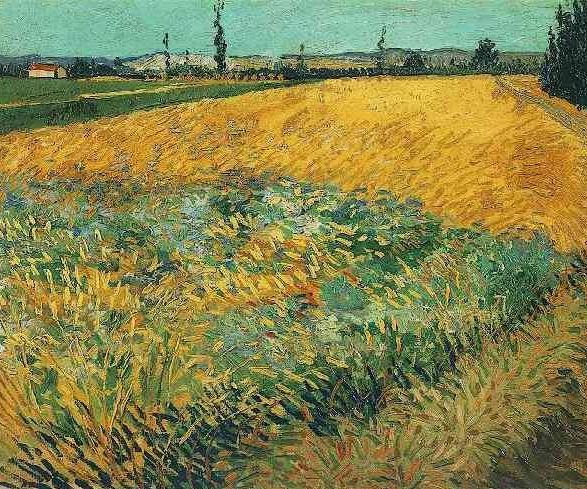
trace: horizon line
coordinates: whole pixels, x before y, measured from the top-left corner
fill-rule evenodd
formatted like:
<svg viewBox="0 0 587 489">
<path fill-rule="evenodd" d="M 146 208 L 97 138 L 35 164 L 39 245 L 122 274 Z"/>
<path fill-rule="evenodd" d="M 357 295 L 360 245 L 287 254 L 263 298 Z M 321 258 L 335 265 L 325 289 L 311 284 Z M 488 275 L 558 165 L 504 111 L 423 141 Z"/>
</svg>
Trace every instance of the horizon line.
<svg viewBox="0 0 587 489">
<path fill-rule="evenodd" d="M 7 58 L 22 58 L 33 57 L 56 58 L 103 58 L 113 60 L 117 58 L 123 59 L 138 58 L 160 54 L 164 54 L 164 51 L 153 51 L 140 54 L 126 55 L 128 56 L 106 55 L 78 54 L 43 54 L 37 53 L 15 54 L 0 54 L 0 57 Z M 476 50 L 449 46 L 434 48 L 418 48 L 396 47 L 385 48 L 385 51 L 408 51 L 429 53 L 431 52 L 447 50 L 460 51 L 468 53 L 472 53 Z M 348 50 L 346 51 L 325 53 L 315 52 L 306 52 L 304 56 L 316 56 L 320 57 L 339 56 L 351 54 L 376 55 L 377 51 Z M 240 58 L 255 57 L 273 58 L 274 59 L 287 56 L 297 56 L 298 54 L 294 52 L 285 53 L 276 55 L 255 53 L 245 54 L 227 54 L 228 57 Z M 543 54 L 543 51 L 529 50 L 497 50 L 501 53 L 508 54 Z M 214 56 L 214 52 L 190 51 L 188 55 Z M 171 55 L 180 55 L 185 56 L 185 51 L 170 52 Z"/>
</svg>

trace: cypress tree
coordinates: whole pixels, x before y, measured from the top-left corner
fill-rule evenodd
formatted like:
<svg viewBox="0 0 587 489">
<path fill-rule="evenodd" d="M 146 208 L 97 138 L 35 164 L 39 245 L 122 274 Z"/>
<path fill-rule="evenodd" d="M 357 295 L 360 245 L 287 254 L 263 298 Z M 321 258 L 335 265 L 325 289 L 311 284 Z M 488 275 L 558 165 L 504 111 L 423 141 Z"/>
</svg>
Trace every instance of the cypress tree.
<svg viewBox="0 0 587 489">
<path fill-rule="evenodd" d="M 560 75 L 560 70 L 558 52 L 557 40 L 552 28 L 549 28 L 549 43 L 547 52 L 545 54 L 544 63 L 541 72 L 541 82 L 544 89 L 552 95 L 559 95 L 560 89 L 558 82 Z"/>
<path fill-rule="evenodd" d="M 376 66 L 377 72 L 381 74 L 384 72 L 385 64 L 385 46 L 387 30 L 386 26 L 383 26 L 380 38 L 377 44 L 378 53 L 376 61 Z"/>
<path fill-rule="evenodd" d="M 300 78 L 303 78 L 306 70 L 305 57 L 305 44 L 301 42 L 299 49 L 299 51 L 297 67 L 298 74 Z"/>
<path fill-rule="evenodd" d="M 169 51 L 169 34 L 165 33 L 162 41 L 165 48 L 165 52 L 164 52 L 166 71 L 169 71 L 171 67 L 171 57 Z"/>
<path fill-rule="evenodd" d="M 224 0 L 217 0 L 214 6 L 215 17 L 214 22 L 215 33 L 214 44 L 216 48 L 216 54 L 214 55 L 214 59 L 217 65 L 217 71 L 221 74 L 225 73 L 227 69 L 226 53 L 228 45 L 225 36 L 225 32 L 222 23 L 222 13 L 224 9 Z"/>
<path fill-rule="evenodd" d="M 560 3 L 556 13 L 556 30 L 550 29 L 548 48 L 545 56 L 540 78 L 543 89 L 549 94 L 565 98 L 580 107 L 587 107 L 587 0 L 573 0 L 570 10 L 565 10 Z"/>
</svg>

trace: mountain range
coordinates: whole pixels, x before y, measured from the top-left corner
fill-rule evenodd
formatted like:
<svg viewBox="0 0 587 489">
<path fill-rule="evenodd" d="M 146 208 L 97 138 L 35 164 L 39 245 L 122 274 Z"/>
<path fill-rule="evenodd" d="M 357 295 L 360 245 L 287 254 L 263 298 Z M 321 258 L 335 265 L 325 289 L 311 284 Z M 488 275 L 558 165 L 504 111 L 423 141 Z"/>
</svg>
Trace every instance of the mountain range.
<svg viewBox="0 0 587 489">
<path fill-rule="evenodd" d="M 455 48 L 445 48 L 429 50 L 416 50 L 397 48 L 385 49 L 385 56 L 388 63 L 400 65 L 410 52 L 418 52 L 431 65 L 447 65 L 453 60 L 457 63 L 468 62 L 473 56 L 474 52 Z M 324 67 L 328 68 L 339 67 L 370 67 L 379 53 L 367 52 L 346 52 L 344 53 L 320 55 L 310 54 L 303 55 L 308 67 Z M 129 69 L 140 72 L 145 71 L 163 71 L 165 67 L 165 55 L 161 52 L 119 59 L 104 57 L 81 57 L 87 60 L 93 59 L 97 63 L 114 67 L 121 63 Z M 295 54 L 287 54 L 276 57 L 258 55 L 244 56 L 233 56 L 228 58 L 228 65 L 230 69 L 239 70 L 250 68 L 273 68 L 277 63 L 288 64 L 293 64 L 297 62 L 299 55 Z M 18 56 L 0 56 L 0 64 L 5 65 L 11 64 L 22 65 L 27 65 L 40 62 L 53 63 L 65 66 L 71 65 L 79 57 L 65 56 L 43 56 L 36 54 Z M 211 68 L 215 66 L 213 56 L 204 54 L 193 54 L 171 53 L 171 65 L 197 65 Z M 532 52 L 504 52 L 499 54 L 502 61 L 511 61 L 517 59 L 527 62 L 541 62 L 544 53 Z"/>
</svg>

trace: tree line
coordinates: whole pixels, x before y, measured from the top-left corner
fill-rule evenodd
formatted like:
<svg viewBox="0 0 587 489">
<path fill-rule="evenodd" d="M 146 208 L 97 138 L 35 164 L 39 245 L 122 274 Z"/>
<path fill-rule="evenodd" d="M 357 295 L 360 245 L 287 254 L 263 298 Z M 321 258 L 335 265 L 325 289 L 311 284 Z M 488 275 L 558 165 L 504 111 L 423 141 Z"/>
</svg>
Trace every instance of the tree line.
<svg viewBox="0 0 587 489">
<path fill-rule="evenodd" d="M 531 59 L 523 60 L 518 58 L 506 60 L 502 60 L 494 42 L 489 39 L 480 40 L 471 60 L 457 60 L 453 58 L 444 62 L 427 58 L 420 51 L 408 51 L 402 61 L 389 61 L 386 45 L 387 28 L 383 27 L 376 46 L 377 50 L 372 60 L 372 66 L 357 66 L 333 68 L 329 67 L 311 66 L 311 58 L 307 56 L 305 44 L 301 42 L 298 54 L 289 60 L 283 58 L 271 66 L 243 69 L 236 71 L 228 70 L 226 58 L 227 44 L 223 29 L 216 35 L 215 42 L 219 48 L 214 58 L 216 62 L 216 69 L 201 66 L 191 65 L 186 61 L 183 65 L 177 64 L 166 69 L 166 74 L 171 77 L 184 76 L 204 77 L 223 76 L 238 79 L 282 79 L 291 80 L 390 75 L 400 76 L 405 75 L 461 75 L 482 73 L 495 74 L 540 74 L 541 62 Z M 215 26 L 220 21 L 216 19 Z"/>
<path fill-rule="evenodd" d="M 549 31 L 548 47 L 545 57 L 540 78 L 543 89 L 551 95 L 564 98 L 581 108 L 587 107 L 587 0 L 574 0 L 571 6 L 565 9 L 559 4 L 556 14 L 556 26 Z"/>
<path fill-rule="evenodd" d="M 193 76 L 197 77 L 228 76 L 235 78 L 260 78 L 300 79 L 333 78 L 355 76 L 437 74 L 441 75 L 482 73 L 505 74 L 538 74 L 541 68 L 539 63 L 517 59 L 501 61 L 495 43 L 489 39 L 480 40 L 473 57 L 470 61 L 457 61 L 452 59 L 449 64 L 433 63 L 423 58 L 422 54 L 416 51 L 408 52 L 402 64 L 388 63 L 386 53 L 387 27 L 383 26 L 375 48 L 377 48 L 372 67 L 344 67 L 338 68 L 310 67 L 306 59 L 305 44 L 301 43 L 295 64 L 280 62 L 271 67 L 245 69 L 228 75 L 227 51 L 228 45 L 222 21 L 222 17 L 225 5 L 223 0 L 216 0 L 214 4 L 214 42 L 215 50 L 214 59 L 216 66 L 215 70 L 207 67 L 191 65 L 186 54 L 186 62 L 182 65 L 171 66 L 169 51 L 169 34 L 165 34 L 164 41 L 167 76 Z"/>
<path fill-rule="evenodd" d="M 419 51 L 409 51 L 402 61 L 389 62 L 387 44 L 388 28 L 383 26 L 377 40 L 371 66 L 330 68 L 312 66 L 308 61 L 305 44 L 301 43 L 295 64 L 279 61 L 271 67 L 243 69 L 237 73 L 230 70 L 227 55 L 229 47 L 223 21 L 225 6 L 224 0 L 215 0 L 213 5 L 214 53 L 214 68 L 190 64 L 190 53 L 186 49 L 184 62 L 173 64 L 170 52 L 171 35 L 167 32 L 163 36 L 165 75 L 169 77 L 221 77 L 271 79 L 309 79 L 387 75 L 424 75 L 429 74 L 450 75 L 482 73 L 497 74 L 539 74 L 544 89 L 553 95 L 564 97 L 583 107 L 587 104 L 587 0 L 573 0 L 571 10 L 564 10 L 560 4 L 556 15 L 557 27 L 549 31 L 549 47 L 543 63 L 530 59 L 502 59 L 495 42 L 488 38 L 480 40 L 472 58 L 468 60 L 451 59 L 448 63 L 426 59 Z M 137 76 L 118 57 L 112 66 L 79 57 L 68 68 L 69 76 L 73 78 L 120 75 L 128 77 Z M 27 71 L 27 66 L 11 65 L 0 65 L 0 75 L 22 76 Z M 146 75 L 159 76 L 159 72 L 153 71 Z"/>
</svg>

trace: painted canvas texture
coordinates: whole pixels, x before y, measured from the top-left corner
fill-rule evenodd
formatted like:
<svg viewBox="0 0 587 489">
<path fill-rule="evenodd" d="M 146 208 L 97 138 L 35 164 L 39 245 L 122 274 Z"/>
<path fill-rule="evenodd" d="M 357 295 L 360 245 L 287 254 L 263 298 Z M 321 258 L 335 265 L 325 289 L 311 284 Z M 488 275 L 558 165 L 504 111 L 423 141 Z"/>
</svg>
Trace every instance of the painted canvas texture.
<svg viewBox="0 0 587 489">
<path fill-rule="evenodd" d="M 587 1 L 363 0 L 1 0 L 0 5 L 0 489 L 579 489 L 587 487 L 587 63 Z"/>
</svg>

